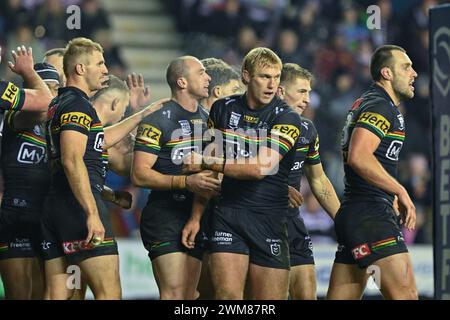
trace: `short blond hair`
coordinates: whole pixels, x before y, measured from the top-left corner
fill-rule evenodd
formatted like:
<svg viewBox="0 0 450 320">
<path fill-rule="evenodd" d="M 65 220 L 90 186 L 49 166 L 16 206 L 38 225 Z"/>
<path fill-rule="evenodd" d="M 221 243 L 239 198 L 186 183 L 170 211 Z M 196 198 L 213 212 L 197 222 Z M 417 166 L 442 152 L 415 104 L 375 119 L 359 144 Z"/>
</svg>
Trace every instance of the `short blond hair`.
<svg viewBox="0 0 450 320">
<path fill-rule="evenodd" d="M 86 58 L 84 57 L 91 54 L 95 51 L 104 52 L 101 45 L 87 38 L 79 37 L 73 39 L 69 41 L 65 49 L 63 60 L 63 67 L 64 73 L 68 78 L 69 74 L 69 71 L 73 69 L 76 64 L 81 62 L 86 63 L 86 61 L 79 61 Z"/>
<path fill-rule="evenodd" d="M 248 52 L 243 61 L 242 68 L 242 75 L 245 69 L 252 76 L 256 68 L 257 67 L 266 67 L 279 66 L 280 70 L 282 69 L 282 62 L 278 55 L 270 49 L 265 47 L 257 47 Z M 241 80 L 245 83 L 244 79 Z"/>
</svg>

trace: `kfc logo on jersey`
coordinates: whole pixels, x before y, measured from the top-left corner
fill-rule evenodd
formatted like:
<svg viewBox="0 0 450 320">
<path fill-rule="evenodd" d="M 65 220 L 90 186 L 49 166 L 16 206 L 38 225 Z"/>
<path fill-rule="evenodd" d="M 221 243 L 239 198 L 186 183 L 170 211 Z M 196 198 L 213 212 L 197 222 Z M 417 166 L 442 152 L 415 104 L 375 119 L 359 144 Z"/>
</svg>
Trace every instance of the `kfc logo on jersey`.
<svg viewBox="0 0 450 320">
<path fill-rule="evenodd" d="M 396 140 L 392 141 L 386 153 L 386 157 L 391 160 L 396 161 L 398 161 L 399 156 L 403 143 L 402 141 L 401 141 Z"/>
<path fill-rule="evenodd" d="M 84 240 L 79 240 L 77 241 L 63 242 L 63 249 L 65 254 L 70 254 L 84 250 L 89 250 L 93 248 L 91 244 L 88 242 Z"/>
<path fill-rule="evenodd" d="M 360 245 L 352 249 L 352 254 L 355 260 L 361 259 L 371 254 L 371 252 L 369 248 L 367 243 Z"/>
<path fill-rule="evenodd" d="M 236 112 L 231 112 L 231 115 L 229 121 L 228 127 L 232 129 L 237 129 L 239 125 L 240 117 L 241 119 L 241 114 L 235 113 Z"/>
</svg>

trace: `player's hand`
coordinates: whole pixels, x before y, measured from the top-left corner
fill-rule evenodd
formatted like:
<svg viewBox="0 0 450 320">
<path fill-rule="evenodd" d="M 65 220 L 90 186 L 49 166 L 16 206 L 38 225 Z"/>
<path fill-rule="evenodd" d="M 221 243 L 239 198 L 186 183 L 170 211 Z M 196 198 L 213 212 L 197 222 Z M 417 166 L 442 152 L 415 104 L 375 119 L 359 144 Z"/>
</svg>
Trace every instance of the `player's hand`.
<svg viewBox="0 0 450 320">
<path fill-rule="evenodd" d="M 200 229 L 200 220 L 190 218 L 187 222 L 184 227 L 182 231 L 182 234 L 181 241 L 184 246 L 189 249 L 193 249 L 195 246 L 195 240 L 196 236 Z"/>
<path fill-rule="evenodd" d="M 13 64 L 10 60 L 8 63 L 9 68 L 15 73 L 22 76 L 29 73 L 34 72 L 34 62 L 32 54 L 32 49 L 30 46 L 27 50 L 23 45 L 16 48 L 18 49 L 12 51 L 12 56 L 14 60 Z"/>
<path fill-rule="evenodd" d="M 143 76 L 140 74 L 132 73 L 127 76 L 126 82 L 128 87 L 130 91 L 130 107 L 133 111 L 135 113 L 145 106 L 149 105 L 151 98 L 150 87 L 145 85 Z"/>
<path fill-rule="evenodd" d="M 132 202 L 132 195 L 130 192 L 123 190 L 117 190 L 119 191 L 114 191 L 115 195 L 114 203 L 122 208 L 127 210 L 131 208 Z"/>
<path fill-rule="evenodd" d="M 413 203 L 406 190 L 402 190 L 404 191 L 398 194 L 398 202 L 401 221 L 401 224 L 405 226 L 410 231 L 415 229 L 416 219 L 416 209 Z"/>
<path fill-rule="evenodd" d="M 212 171 L 204 171 L 202 172 L 187 176 L 186 181 L 186 188 L 190 191 L 202 195 L 209 195 L 207 196 L 215 195 L 220 192 L 221 181 L 217 179 L 212 177 L 213 173 Z"/>
<path fill-rule="evenodd" d="M 158 100 L 153 103 L 149 105 L 145 108 L 143 109 L 142 114 L 143 118 L 149 115 L 162 108 L 164 103 L 165 103 L 171 100 L 170 98 L 165 98 Z"/>
<path fill-rule="evenodd" d="M 2 55 L 2 49 L 0 45 L 0 64 L 2 59 L 1 53 Z"/>
<path fill-rule="evenodd" d="M 394 195 L 393 206 L 393 208 L 395 212 L 397 215 L 398 216 L 400 215 L 399 204 L 398 200 L 398 196 L 396 195 Z"/>
<path fill-rule="evenodd" d="M 297 208 L 303 204 L 304 199 L 302 195 L 298 190 L 293 187 L 289 186 L 288 188 L 289 206 L 291 208 Z"/>
<path fill-rule="evenodd" d="M 183 163 L 182 170 L 183 173 L 194 173 L 202 171 L 201 164 L 202 166 L 202 161 L 203 157 L 199 153 L 193 152 L 188 153 L 183 159 Z"/>
<path fill-rule="evenodd" d="M 88 233 L 87 237 L 85 241 L 90 244 L 95 246 L 100 244 L 104 241 L 105 230 L 98 214 L 99 213 L 95 214 L 92 214 L 88 216 L 86 221 Z"/>
</svg>

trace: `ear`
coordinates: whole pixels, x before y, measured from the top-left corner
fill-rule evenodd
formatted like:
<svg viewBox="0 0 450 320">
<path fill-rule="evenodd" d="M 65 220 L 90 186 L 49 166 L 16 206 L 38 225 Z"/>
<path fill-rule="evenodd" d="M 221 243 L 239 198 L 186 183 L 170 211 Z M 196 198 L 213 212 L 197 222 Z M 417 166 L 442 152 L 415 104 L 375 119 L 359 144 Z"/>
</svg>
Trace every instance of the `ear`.
<svg viewBox="0 0 450 320">
<path fill-rule="evenodd" d="M 392 80 L 393 74 L 390 68 L 388 67 L 383 67 L 380 71 L 381 74 L 383 79 L 386 80 Z"/>
<path fill-rule="evenodd" d="M 111 111 L 116 111 L 118 103 L 119 103 L 119 99 L 118 98 L 114 98 L 111 103 Z"/>
<path fill-rule="evenodd" d="M 187 82 L 185 78 L 183 77 L 181 77 L 177 79 L 177 85 L 181 88 L 183 89 L 186 88 L 187 84 Z"/>
<path fill-rule="evenodd" d="M 219 98 L 221 95 L 221 91 L 222 91 L 220 86 L 215 86 L 211 92 L 213 96 L 214 95 L 215 98 Z"/>
<path fill-rule="evenodd" d="M 284 89 L 282 86 L 278 86 L 277 90 L 277 94 L 280 99 L 284 99 L 285 90 Z"/>
<path fill-rule="evenodd" d="M 77 65 L 76 63 L 75 70 L 76 74 L 79 75 L 83 75 L 85 71 L 85 66 L 83 64 L 79 63 Z"/>
<path fill-rule="evenodd" d="M 243 70 L 242 73 L 242 79 L 244 84 L 247 85 L 250 81 L 251 77 L 249 72 L 247 70 Z"/>
</svg>

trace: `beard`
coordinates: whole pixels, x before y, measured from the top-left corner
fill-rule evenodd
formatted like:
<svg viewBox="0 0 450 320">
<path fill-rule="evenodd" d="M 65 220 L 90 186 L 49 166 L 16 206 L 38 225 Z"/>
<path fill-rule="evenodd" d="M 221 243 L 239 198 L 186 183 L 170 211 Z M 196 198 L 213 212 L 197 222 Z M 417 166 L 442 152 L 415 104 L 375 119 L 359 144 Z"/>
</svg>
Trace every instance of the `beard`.
<svg viewBox="0 0 450 320">
<path fill-rule="evenodd" d="M 398 82 L 394 82 L 393 85 L 393 89 L 399 100 L 403 101 L 411 99 L 414 97 L 414 91 L 410 89 L 410 88 L 409 84 L 404 85 L 400 85 Z"/>
</svg>

